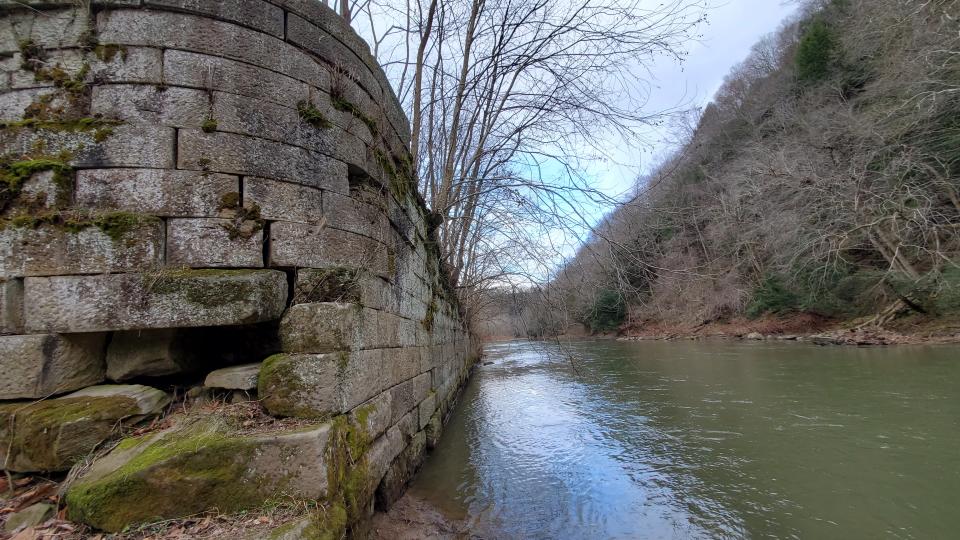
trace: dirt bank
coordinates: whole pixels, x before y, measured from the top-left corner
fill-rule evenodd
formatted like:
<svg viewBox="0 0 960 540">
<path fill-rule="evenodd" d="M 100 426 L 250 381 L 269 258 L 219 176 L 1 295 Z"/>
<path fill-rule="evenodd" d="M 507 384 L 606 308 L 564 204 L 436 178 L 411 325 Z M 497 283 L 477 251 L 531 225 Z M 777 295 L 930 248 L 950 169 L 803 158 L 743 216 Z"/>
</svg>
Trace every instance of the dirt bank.
<svg viewBox="0 0 960 540">
<path fill-rule="evenodd" d="M 477 539 L 482 537 L 470 533 L 466 522 L 452 519 L 430 504 L 408 492 L 386 512 L 377 512 L 370 527 L 368 539 L 373 540 L 448 540 Z"/>
<path fill-rule="evenodd" d="M 840 321 L 828 319 L 811 314 L 796 314 L 782 317 L 769 316 L 756 319 L 737 318 L 698 324 L 670 323 L 655 321 L 639 321 L 622 327 L 617 339 L 628 341 L 721 338 L 761 340 L 785 340 L 808 341 L 823 345 L 882 345 L 956 343 L 960 342 L 960 318 L 936 318 L 917 315 L 898 319 L 882 327 L 864 325 L 865 320 Z"/>
</svg>

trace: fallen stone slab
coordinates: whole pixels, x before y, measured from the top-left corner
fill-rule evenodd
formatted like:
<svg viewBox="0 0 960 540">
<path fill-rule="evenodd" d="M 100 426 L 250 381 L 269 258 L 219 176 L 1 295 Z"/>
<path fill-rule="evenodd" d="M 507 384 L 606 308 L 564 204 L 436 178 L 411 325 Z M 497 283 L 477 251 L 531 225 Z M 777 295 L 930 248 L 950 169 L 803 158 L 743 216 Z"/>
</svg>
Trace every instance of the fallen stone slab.
<svg viewBox="0 0 960 540">
<path fill-rule="evenodd" d="M 216 370 L 208 374 L 203 385 L 208 388 L 214 388 L 240 390 L 256 390 L 258 383 L 258 379 L 261 369 L 262 363 L 254 363 L 250 364 L 229 367 Z"/>
<path fill-rule="evenodd" d="M 105 333 L 89 334 L 44 334 L 0 336 L 0 389 L 0 400 L 27 399 L 37 399 L 67 392 L 102 382 L 104 378 L 104 357 Z"/>
<path fill-rule="evenodd" d="M 120 274 L 85 276 L 64 276 L 24 279 L 25 327 L 31 332 L 61 332 L 66 333 L 161 328 L 239 325 L 278 319 L 285 309 L 287 294 L 286 274 L 273 270 L 183 270 L 138 274 Z"/>
<path fill-rule="evenodd" d="M 330 424 L 270 433 L 246 434 L 239 432 L 226 420 L 216 416 L 196 419 L 186 419 L 168 430 L 122 441 L 113 451 L 97 461 L 68 487 L 65 499 L 69 518 L 109 532 L 117 532 L 133 525 L 188 516 L 212 510 L 227 513 L 260 506 L 269 500 L 294 499 L 319 499 L 326 495 L 328 481 L 326 465 Z"/>
<path fill-rule="evenodd" d="M 105 385 L 91 387 L 58 399 L 28 403 L 11 403 L 0 406 L 0 461 L 5 469 L 18 472 L 46 472 L 67 470 L 105 440 L 111 437 L 122 422 L 134 423 L 146 417 L 158 414 L 169 402 L 169 396 L 160 390 L 140 385 Z"/>
</svg>

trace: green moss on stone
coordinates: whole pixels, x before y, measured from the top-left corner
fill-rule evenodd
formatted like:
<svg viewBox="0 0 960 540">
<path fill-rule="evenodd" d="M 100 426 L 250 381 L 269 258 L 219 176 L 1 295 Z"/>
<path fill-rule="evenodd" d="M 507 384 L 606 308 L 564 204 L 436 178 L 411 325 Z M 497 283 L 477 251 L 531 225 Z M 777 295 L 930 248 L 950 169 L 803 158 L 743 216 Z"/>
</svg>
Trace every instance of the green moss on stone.
<svg viewBox="0 0 960 540">
<path fill-rule="evenodd" d="M 0 159 L 0 214 L 5 213 L 20 194 L 25 183 L 35 174 L 48 171 L 53 171 L 55 184 L 59 187 L 72 186 L 73 168 L 66 163 L 63 157 L 39 156 L 29 159 L 16 161 L 8 159 Z"/>
<path fill-rule="evenodd" d="M 304 367 L 301 363 L 304 359 L 284 354 L 277 354 L 267 358 L 263 363 L 258 378 L 258 394 L 264 406 L 272 415 L 308 419 L 325 419 L 330 417 L 330 411 L 319 410 L 304 404 L 303 397 L 317 391 L 304 380 Z"/>
<path fill-rule="evenodd" d="M 10 450 L 11 455 L 24 454 L 30 462 L 40 470 L 54 471 L 67 469 L 91 450 L 93 445 L 108 437 L 120 419 L 139 414 L 140 410 L 135 400 L 124 396 L 104 397 L 85 397 L 65 398 L 27 403 L 13 403 L 0 406 L 0 432 L 3 436 L 2 444 Z M 73 425 L 77 425 L 83 431 L 85 441 L 76 438 L 76 433 L 68 432 L 69 440 L 61 440 L 65 430 Z"/>
<path fill-rule="evenodd" d="M 183 430 L 163 436 L 148 436 L 151 440 L 129 446 L 126 450 L 136 453 L 127 462 L 105 475 L 90 479 L 81 478 L 67 490 L 66 501 L 69 518 L 111 532 L 120 531 L 132 525 L 196 514 L 213 509 L 230 512 L 263 504 L 265 495 L 261 487 L 267 479 L 251 478 L 247 466 L 257 446 L 249 440 L 229 433 L 214 421 L 201 421 Z"/>
<path fill-rule="evenodd" d="M 303 121 L 317 129 L 329 129 L 334 125 L 323 115 L 321 111 L 308 101 L 300 101 L 297 105 L 297 110 L 300 117 Z"/>
<path fill-rule="evenodd" d="M 372 134 L 376 137 L 379 133 L 378 125 L 374 119 L 367 115 L 355 104 L 346 99 L 340 92 L 333 92 L 331 95 L 331 105 L 337 110 L 349 113 L 366 125 Z"/>
<path fill-rule="evenodd" d="M 251 274 L 254 270 L 228 270 L 205 269 L 195 270 L 166 271 L 155 277 L 150 289 L 153 293 L 162 294 L 181 294 L 189 302 L 207 308 L 214 308 L 244 301 L 255 296 L 255 284 L 243 279 L 229 279 Z M 220 280 L 207 279 L 216 277 L 228 278 Z"/>
<path fill-rule="evenodd" d="M 108 130 L 123 123 L 118 121 L 92 117 L 87 117 L 72 119 L 43 119 L 48 115 L 38 112 L 32 112 L 33 116 L 21 120 L 0 122 L 0 129 L 13 131 L 25 129 L 75 133 L 80 132 L 94 132 L 96 142 L 101 142 L 106 138 L 101 135 L 98 140 L 97 134 Z"/>
<path fill-rule="evenodd" d="M 369 479 L 369 467 L 366 455 L 370 442 L 366 429 L 354 422 L 345 414 L 335 418 L 332 423 L 327 453 L 328 489 L 331 504 L 341 504 L 346 511 L 346 516 L 349 523 L 355 522 L 366 514 L 365 510 L 373 495 L 373 487 Z"/>
<path fill-rule="evenodd" d="M 72 233 L 76 233 L 91 227 L 97 227 L 114 242 L 138 240 L 140 238 L 130 238 L 130 234 L 139 230 L 145 225 L 152 222 L 159 223 L 160 219 L 153 216 L 123 212 L 111 212 L 99 214 L 88 214 L 76 212 L 67 212 L 47 211 L 30 214 L 21 214 L 5 220 L 0 221 L 0 229 L 9 226 L 21 228 L 37 228 L 43 226 L 58 227 Z"/>
<path fill-rule="evenodd" d="M 202 131 L 206 133 L 212 133 L 217 131 L 218 125 L 217 120 L 211 117 L 205 119 L 201 125 Z"/>
<path fill-rule="evenodd" d="M 93 49 L 94 53 L 101 61 L 109 63 L 113 61 L 113 59 L 119 56 L 122 61 L 126 61 L 128 55 L 128 51 L 126 46 L 115 44 L 96 44 Z"/>
</svg>

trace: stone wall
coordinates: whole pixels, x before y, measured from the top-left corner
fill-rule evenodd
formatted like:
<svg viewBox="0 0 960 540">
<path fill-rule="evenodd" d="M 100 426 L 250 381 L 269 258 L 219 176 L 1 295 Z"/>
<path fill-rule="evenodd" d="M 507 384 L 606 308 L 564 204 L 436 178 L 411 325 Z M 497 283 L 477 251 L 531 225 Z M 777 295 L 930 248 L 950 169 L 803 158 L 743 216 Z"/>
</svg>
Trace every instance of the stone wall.
<svg viewBox="0 0 960 540">
<path fill-rule="evenodd" d="M 475 358 L 475 350 L 438 261 L 429 214 L 418 195 L 408 153 L 409 125 L 384 75 L 364 43 L 337 15 L 316 0 L 0 0 L 0 333 L 0 464 L 12 471 L 75 471 L 65 499 L 70 517 L 104 530 L 211 510 L 233 512 L 285 497 L 314 501 L 322 511 L 309 525 L 338 531 L 367 515 L 375 498 L 385 505 L 395 499 L 439 434 L 443 418 Z M 104 453 L 104 441 L 130 434 L 137 422 L 160 415 L 165 417 Z"/>
</svg>

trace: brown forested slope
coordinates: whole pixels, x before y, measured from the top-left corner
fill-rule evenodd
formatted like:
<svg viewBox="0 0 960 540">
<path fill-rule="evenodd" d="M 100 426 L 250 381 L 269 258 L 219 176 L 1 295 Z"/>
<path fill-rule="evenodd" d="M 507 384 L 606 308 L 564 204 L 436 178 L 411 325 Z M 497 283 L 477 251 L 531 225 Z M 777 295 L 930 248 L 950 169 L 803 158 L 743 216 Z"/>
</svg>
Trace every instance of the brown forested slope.
<svg viewBox="0 0 960 540">
<path fill-rule="evenodd" d="M 652 175 L 638 183 L 637 196 L 610 215 L 548 288 L 547 301 L 561 304 L 596 329 L 615 327 L 624 318 L 699 323 L 737 316 L 805 312 L 845 319 L 883 314 L 883 319 L 909 312 L 938 316 L 960 310 L 960 16 L 960 2 L 953 0 L 835 0 L 807 6 L 799 20 L 757 44 L 749 58 L 732 72 L 713 101 L 694 122 L 686 143 Z"/>
</svg>

